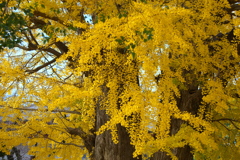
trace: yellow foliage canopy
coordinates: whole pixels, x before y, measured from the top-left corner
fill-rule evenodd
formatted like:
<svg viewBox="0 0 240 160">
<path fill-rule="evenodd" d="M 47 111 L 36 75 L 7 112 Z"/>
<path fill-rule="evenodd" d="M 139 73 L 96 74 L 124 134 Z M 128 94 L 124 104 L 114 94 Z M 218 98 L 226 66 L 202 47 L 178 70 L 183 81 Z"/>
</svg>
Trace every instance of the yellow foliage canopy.
<svg viewBox="0 0 240 160">
<path fill-rule="evenodd" d="M 1 116 L 1 150 L 7 152 L 13 147 L 22 144 L 30 147 L 29 155 L 34 155 L 39 159 L 52 159 L 61 157 L 63 159 L 81 159 L 85 153 L 90 157 L 94 152 L 94 146 L 89 145 L 91 138 L 110 130 L 113 142 L 118 144 L 118 124 L 126 128 L 129 134 L 131 143 L 135 149 L 133 156 L 146 155 L 150 156 L 159 151 L 168 153 L 173 159 L 177 158 L 174 149 L 179 147 L 190 146 L 196 159 L 210 158 L 235 159 L 240 156 L 239 147 L 239 91 L 239 62 L 240 48 L 239 39 L 240 33 L 239 4 L 234 1 L 220 0 L 117 0 L 36 0 L 28 1 L 2 0 L 0 4 L 2 25 L 0 27 L 1 37 L 0 72 Z M 108 121 L 97 128 L 98 110 L 104 110 L 108 116 Z"/>
</svg>

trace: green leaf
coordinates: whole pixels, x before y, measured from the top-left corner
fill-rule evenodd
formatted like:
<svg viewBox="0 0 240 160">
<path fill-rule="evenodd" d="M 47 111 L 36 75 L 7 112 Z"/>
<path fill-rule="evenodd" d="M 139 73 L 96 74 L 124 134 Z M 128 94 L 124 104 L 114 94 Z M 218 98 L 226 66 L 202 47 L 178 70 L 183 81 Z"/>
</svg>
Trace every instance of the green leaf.
<svg viewBox="0 0 240 160">
<path fill-rule="evenodd" d="M 2 2 L 1 4 L 0 2 L 0 8 L 5 8 L 6 4 L 6 2 Z"/>
<path fill-rule="evenodd" d="M 134 59 L 136 58 L 136 53 L 135 52 L 131 52 L 133 60 Z"/>
<path fill-rule="evenodd" d="M 118 44 L 122 45 L 123 43 L 124 42 L 120 39 L 116 39 L 115 41 L 119 43 Z"/>
<path fill-rule="evenodd" d="M 106 20 L 106 16 L 103 14 L 102 13 L 99 17 L 99 20 L 103 22 L 107 21 Z"/>
<path fill-rule="evenodd" d="M 125 17 L 129 16 L 128 15 L 128 12 L 127 11 L 123 11 L 123 13 L 120 13 L 118 17 L 120 18 Z"/>
<path fill-rule="evenodd" d="M 71 24 L 68 28 L 69 30 L 73 30 L 76 31 L 77 29 L 77 27 L 73 27 Z"/>
<path fill-rule="evenodd" d="M 183 83 L 176 78 L 173 78 L 172 80 L 173 84 L 179 87 L 179 89 L 186 90 L 187 89 Z"/>
<path fill-rule="evenodd" d="M 57 9 L 56 13 L 57 11 L 57 14 L 59 14 L 61 13 L 60 9 Z"/>
<path fill-rule="evenodd" d="M 23 9 L 23 12 L 26 13 L 24 14 L 29 16 L 32 17 L 33 15 L 32 10 L 30 9 Z"/>
<path fill-rule="evenodd" d="M 131 43 L 130 45 L 133 50 L 136 46 L 135 44 Z"/>
<path fill-rule="evenodd" d="M 119 39 L 114 40 L 120 44 L 118 45 L 123 45 L 124 43 L 125 40 L 126 42 L 125 37 L 121 36 L 120 35 L 120 39 Z"/>
<path fill-rule="evenodd" d="M 142 1 L 140 2 L 147 3 L 147 1 L 145 0 L 140 0 Z"/>
<path fill-rule="evenodd" d="M 137 35 L 141 35 L 141 32 L 139 31 L 135 31 L 135 32 Z"/>
</svg>

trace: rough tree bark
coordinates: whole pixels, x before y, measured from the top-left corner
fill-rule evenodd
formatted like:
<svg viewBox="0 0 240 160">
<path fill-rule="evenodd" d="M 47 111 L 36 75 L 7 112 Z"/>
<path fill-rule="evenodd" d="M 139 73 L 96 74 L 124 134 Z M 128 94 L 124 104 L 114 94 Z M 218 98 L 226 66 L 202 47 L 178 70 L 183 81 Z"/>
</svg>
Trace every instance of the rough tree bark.
<svg viewBox="0 0 240 160">
<path fill-rule="evenodd" d="M 178 108 L 182 111 L 186 111 L 191 113 L 194 115 L 196 115 L 200 105 L 202 98 L 201 90 L 197 88 L 197 86 L 193 87 L 189 87 L 189 89 L 187 90 L 183 90 L 179 93 L 181 93 L 181 95 L 178 99 L 177 97 L 177 102 Z M 184 146 L 186 147 L 180 148 L 176 148 L 172 150 L 173 154 L 180 160 L 193 160 L 193 155 L 191 152 L 192 150 L 190 146 L 188 145 Z M 186 122 L 183 121 L 178 119 L 172 118 L 170 132 L 171 136 L 172 135 L 176 134 L 179 130 L 182 124 Z M 152 160 L 171 160 L 171 157 L 165 153 L 163 152 L 156 152 L 151 159 Z"/>
<path fill-rule="evenodd" d="M 94 151 L 92 156 L 92 160 L 134 160 L 138 158 L 133 158 L 134 147 L 130 144 L 130 138 L 128 132 L 125 130 L 127 129 L 119 124 L 117 126 L 118 137 L 118 141 L 120 141 L 116 144 L 112 141 L 112 137 L 110 132 L 109 130 L 100 135 L 96 135 L 95 142 Z M 108 88 L 106 86 L 102 86 L 103 97 L 100 97 L 96 105 L 97 105 L 96 112 L 96 120 L 95 127 L 96 131 L 109 120 L 109 116 L 106 113 L 106 111 L 101 109 L 101 104 L 103 104 L 104 98 L 105 97 L 106 97 L 108 92 Z"/>
<path fill-rule="evenodd" d="M 130 140 L 129 135 L 126 130 L 126 128 L 125 128 L 120 125 L 117 126 L 118 132 L 118 138 L 119 142 L 120 143 L 116 144 L 113 143 L 110 131 L 106 131 L 102 134 L 101 135 L 97 135 L 95 141 L 94 156 L 93 160 L 134 160 L 138 158 L 132 158 L 134 150 L 134 147 L 130 144 Z M 96 127 L 97 129 L 102 125 L 108 120 L 108 117 L 104 110 L 100 110 L 99 107 L 96 112 L 97 116 L 97 120 Z"/>
<path fill-rule="evenodd" d="M 107 131 L 100 135 L 96 135 L 94 151 L 92 158 L 94 160 L 123 160 L 127 159 L 130 160 L 139 159 L 143 159 L 140 157 L 136 158 L 132 158 L 134 150 L 134 147 L 130 143 L 130 139 L 128 134 L 125 128 L 120 125 L 117 125 L 119 142 L 117 145 L 113 143 L 110 131 Z M 181 91 L 181 96 L 177 100 L 178 107 L 182 111 L 187 111 L 193 113 L 191 114 L 196 114 L 198 110 L 202 98 L 201 91 L 202 90 L 198 90 L 195 86 L 196 90 L 185 90 Z M 173 154 L 177 156 L 179 160 L 192 160 L 193 156 L 191 152 L 191 149 L 188 145 L 183 148 L 177 148 L 172 150 Z M 100 126 L 107 122 L 109 116 L 105 112 L 105 110 L 102 110 L 98 107 L 96 111 L 96 130 L 100 129 Z M 172 119 L 171 126 L 171 130 L 170 134 L 173 135 L 177 133 L 180 128 L 181 124 L 184 123 L 182 120 L 176 119 Z M 151 158 L 151 160 L 171 160 L 170 156 L 163 152 L 156 152 Z"/>
</svg>

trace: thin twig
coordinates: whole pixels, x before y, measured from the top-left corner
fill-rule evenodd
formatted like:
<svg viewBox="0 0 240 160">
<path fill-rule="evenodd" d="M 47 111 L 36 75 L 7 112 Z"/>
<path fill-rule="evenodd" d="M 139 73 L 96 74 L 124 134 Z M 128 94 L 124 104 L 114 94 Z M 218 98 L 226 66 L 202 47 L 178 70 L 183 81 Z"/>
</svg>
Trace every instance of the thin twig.
<svg viewBox="0 0 240 160">
<path fill-rule="evenodd" d="M 232 122 L 234 121 L 230 121 L 233 126 L 237 129 L 240 130 L 240 128 L 234 123 Z"/>
<path fill-rule="evenodd" d="M 19 110 L 33 111 L 48 112 L 48 109 L 43 109 L 43 110 L 31 108 L 19 108 L 7 107 L 9 108 Z M 49 111 L 55 113 L 55 112 L 64 113 L 77 114 L 81 114 L 81 113 L 76 111 L 72 111 L 64 110 L 57 109 Z M 0 106 L 1 107 L 3 108 L 5 106 Z"/>
<path fill-rule="evenodd" d="M 38 45 L 39 45 L 36 39 L 33 35 L 31 30 L 29 30 L 30 35 L 33 41 Z"/>
<path fill-rule="evenodd" d="M 229 129 L 223 124 L 219 121 L 216 121 L 219 123 L 226 129 L 229 131 L 231 130 Z"/>
<path fill-rule="evenodd" d="M 229 130 L 230 129 L 226 128 L 227 127 L 220 122 L 221 121 L 230 121 L 230 122 L 236 129 L 240 130 L 240 128 L 234 123 L 232 122 L 238 122 L 239 124 L 240 120 L 233 119 L 227 118 L 223 118 L 219 119 L 211 120 L 213 123 L 215 121 L 221 124 L 227 129 Z"/>
<path fill-rule="evenodd" d="M 212 122 L 217 121 L 223 121 L 228 120 L 229 121 L 240 122 L 240 120 L 233 119 L 229 118 L 223 118 L 219 119 L 211 120 Z"/>
<path fill-rule="evenodd" d="M 52 141 L 59 144 L 64 145 L 72 145 L 78 147 L 80 147 L 82 150 L 84 147 L 85 146 L 81 146 L 73 143 L 67 143 L 59 142 L 53 139 L 48 137 L 44 137 L 45 135 L 45 134 L 40 133 L 42 132 L 37 131 L 34 129 L 30 127 L 29 128 L 34 131 L 43 136 L 44 138 Z"/>
</svg>

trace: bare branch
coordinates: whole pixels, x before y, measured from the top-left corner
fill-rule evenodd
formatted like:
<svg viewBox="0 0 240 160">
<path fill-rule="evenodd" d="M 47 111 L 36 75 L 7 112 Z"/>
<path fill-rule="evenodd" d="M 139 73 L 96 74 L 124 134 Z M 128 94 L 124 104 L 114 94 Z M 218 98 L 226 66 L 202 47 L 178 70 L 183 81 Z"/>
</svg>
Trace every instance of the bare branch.
<svg viewBox="0 0 240 160">
<path fill-rule="evenodd" d="M 234 122 L 240 123 L 240 120 L 233 119 L 227 118 L 220 118 L 222 119 L 211 120 L 213 123 L 215 121 L 221 124 L 226 128 L 226 126 L 219 122 L 222 121 L 229 121 L 236 129 L 240 130 L 240 129 Z M 229 130 L 229 129 L 228 128 L 228 130 Z"/>
<path fill-rule="evenodd" d="M 29 62 L 41 51 L 38 51 L 35 55 L 34 53 L 30 59 L 28 59 L 28 60 L 24 66 L 25 68 Z"/>
<path fill-rule="evenodd" d="M 62 80 L 61 76 L 55 71 L 52 65 L 50 65 L 52 72 L 61 80 Z"/>
<path fill-rule="evenodd" d="M 62 24 L 64 24 L 62 20 L 61 20 L 57 17 L 51 17 L 47 15 L 46 14 L 39 11 L 34 11 L 34 15 L 36 16 L 40 16 L 48 19 L 56 21 Z"/>
<path fill-rule="evenodd" d="M 75 135 L 77 135 L 83 138 L 86 138 L 87 134 L 80 128 L 75 128 L 67 127 L 66 130 L 69 134 L 77 136 Z"/>
<path fill-rule="evenodd" d="M 235 4 L 237 3 L 231 5 L 231 9 L 232 11 L 236 11 L 240 10 L 240 4 Z"/>
<path fill-rule="evenodd" d="M 233 13 L 231 12 L 235 11 L 239 11 L 240 9 L 240 4 L 234 3 L 235 4 L 231 4 L 230 8 L 227 8 L 226 11 L 231 15 L 233 15 Z"/>
<path fill-rule="evenodd" d="M 77 135 L 81 137 L 83 141 L 85 146 L 89 152 L 90 153 L 91 153 L 95 143 L 95 135 L 89 135 L 84 132 L 81 127 L 75 128 L 67 127 L 66 130 L 69 134 L 77 136 Z"/>
<path fill-rule="evenodd" d="M 68 77 L 64 78 L 64 82 L 72 76 L 73 76 L 73 73 L 71 73 Z"/>
<path fill-rule="evenodd" d="M 30 21 L 35 24 L 34 25 L 34 26 L 30 28 L 36 28 L 34 29 L 38 28 L 41 29 L 46 25 L 48 24 L 42 20 L 38 19 L 35 17 L 30 17 Z"/>
<path fill-rule="evenodd" d="M 238 0 L 228 0 L 229 4 L 234 4 L 238 2 Z"/>
<path fill-rule="evenodd" d="M 65 113 L 76 114 L 82 114 L 80 112 L 76 111 L 70 111 L 66 110 L 54 109 L 56 110 L 52 110 L 50 111 L 54 113 L 55 112 Z M 8 108 L 19 110 L 34 111 L 38 111 L 47 112 L 48 110 L 49 109 L 42 110 L 30 108 L 19 108 L 21 107 L 17 108 L 10 107 Z M 4 107 L 5 106 L 0 106 L 0 107 Z"/>
<path fill-rule="evenodd" d="M 229 129 L 223 124 L 219 121 L 216 121 L 223 126 L 223 127 L 229 131 L 231 130 Z"/>
<path fill-rule="evenodd" d="M 68 52 L 68 48 L 63 42 L 57 41 L 59 42 L 55 42 L 55 44 L 61 52 L 62 53 L 67 53 Z"/>
<path fill-rule="evenodd" d="M 78 145 L 73 143 L 69 143 L 59 142 L 53 139 L 48 137 L 49 136 L 45 136 L 45 134 L 41 133 L 41 130 L 40 132 L 35 130 L 36 129 L 34 129 L 30 127 L 29 128 L 34 131 L 43 136 L 43 138 L 47 139 L 59 144 L 64 145 L 71 145 L 82 148 L 83 150 L 84 146 Z"/>
<path fill-rule="evenodd" d="M 45 63 L 42 65 L 32 70 L 26 70 L 25 72 L 29 73 L 30 74 L 34 73 L 42 69 L 43 68 L 44 68 L 49 65 L 55 62 L 56 62 L 57 57 L 52 60 L 46 63 Z"/>
<path fill-rule="evenodd" d="M 34 47 L 29 48 L 22 46 L 18 44 L 16 44 L 16 48 L 17 47 L 26 51 L 30 51 L 38 49 L 37 48 L 37 45 L 35 49 Z M 34 44 L 33 43 L 33 45 L 34 45 Z"/>
<path fill-rule="evenodd" d="M 45 51 L 51 53 L 56 56 L 57 56 L 57 58 L 61 56 L 62 54 L 55 50 L 56 49 L 50 48 L 42 48 L 39 50 Z"/>
<path fill-rule="evenodd" d="M 38 50 L 36 49 L 38 49 L 36 44 L 30 43 L 29 42 L 29 47 L 22 46 L 18 44 L 16 44 L 16 48 L 17 47 L 26 51 Z M 45 51 L 51 53 L 57 57 L 60 57 L 62 54 L 52 48 L 39 48 L 39 50 Z"/>
<path fill-rule="evenodd" d="M 72 143 L 67 143 L 59 142 L 51 138 L 47 137 L 45 138 L 55 142 L 56 143 L 63 145 L 71 145 L 82 148 L 83 150 L 84 146 L 82 146 Z"/>
<path fill-rule="evenodd" d="M 219 119 L 211 120 L 212 122 L 217 121 L 227 121 L 225 120 L 229 121 L 240 122 L 240 120 L 233 119 L 229 118 L 223 118 Z"/>
<path fill-rule="evenodd" d="M 38 43 L 36 39 L 33 35 L 31 30 L 29 30 L 29 33 L 33 41 L 38 45 Z"/>
<path fill-rule="evenodd" d="M 240 130 L 240 128 L 234 123 L 232 122 L 234 121 L 230 121 L 233 126 L 237 129 Z"/>
</svg>

